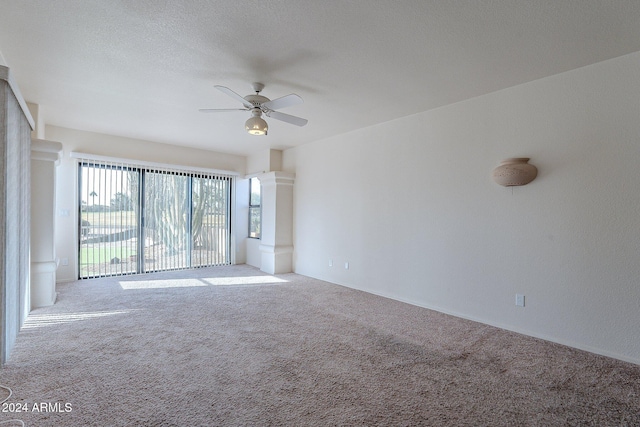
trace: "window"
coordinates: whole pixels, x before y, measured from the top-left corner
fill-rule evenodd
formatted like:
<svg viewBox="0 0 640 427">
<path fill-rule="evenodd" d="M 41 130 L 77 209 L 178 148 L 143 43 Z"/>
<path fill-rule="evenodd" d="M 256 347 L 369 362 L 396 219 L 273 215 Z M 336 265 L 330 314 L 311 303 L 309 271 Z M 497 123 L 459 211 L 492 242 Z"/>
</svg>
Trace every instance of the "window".
<svg viewBox="0 0 640 427">
<path fill-rule="evenodd" d="M 250 179 L 250 190 L 249 213 L 249 237 L 252 238 L 260 239 L 261 235 L 261 193 L 260 182 L 258 178 L 254 177 Z"/>
<path fill-rule="evenodd" d="M 79 277 L 84 278 L 230 264 L 230 211 L 231 177 L 185 171 L 159 170 L 139 166 L 88 161 L 81 161 L 79 165 Z"/>
</svg>

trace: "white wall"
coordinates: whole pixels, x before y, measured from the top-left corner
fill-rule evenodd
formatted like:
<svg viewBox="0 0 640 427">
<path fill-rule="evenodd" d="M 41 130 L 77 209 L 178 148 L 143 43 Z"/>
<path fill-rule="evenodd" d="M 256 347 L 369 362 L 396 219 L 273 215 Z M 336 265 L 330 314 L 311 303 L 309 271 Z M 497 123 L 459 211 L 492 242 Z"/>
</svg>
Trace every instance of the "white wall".
<svg viewBox="0 0 640 427">
<path fill-rule="evenodd" d="M 57 257 L 61 259 L 67 258 L 69 262 L 68 266 L 60 265 L 57 272 L 57 282 L 76 280 L 77 276 L 77 166 L 76 160 L 69 157 L 70 152 L 74 151 L 98 155 L 175 165 L 214 169 L 236 172 L 243 177 L 245 173 L 245 157 L 183 147 L 177 150 L 175 146 L 145 141 L 51 126 L 45 126 L 46 139 L 61 142 L 64 148 L 63 157 L 58 172 L 56 186 L 56 205 L 57 211 L 55 236 Z M 241 241 L 247 234 L 246 220 L 234 217 L 233 221 L 240 225 L 236 228 L 235 241 Z M 236 247 L 239 252 L 236 256 L 236 262 L 244 262 L 244 249 L 241 245 Z M 70 216 L 60 216 L 61 211 L 68 211 Z M 240 216 L 243 211 L 235 209 Z"/>
<path fill-rule="evenodd" d="M 640 364 L 640 138 L 640 52 L 487 95 L 285 151 L 284 170 L 295 172 L 295 272 L 307 275 Z M 539 169 L 538 178 L 529 185 L 511 189 L 495 185 L 490 178 L 492 170 L 506 157 L 528 157 Z M 515 293 L 526 295 L 526 307 L 515 307 Z"/>
</svg>

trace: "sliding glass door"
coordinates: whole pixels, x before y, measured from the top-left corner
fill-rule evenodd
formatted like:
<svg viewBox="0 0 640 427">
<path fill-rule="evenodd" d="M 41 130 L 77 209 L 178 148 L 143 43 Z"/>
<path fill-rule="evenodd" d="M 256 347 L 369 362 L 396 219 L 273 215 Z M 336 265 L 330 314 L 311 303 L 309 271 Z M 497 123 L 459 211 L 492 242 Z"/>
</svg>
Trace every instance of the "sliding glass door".
<svg viewBox="0 0 640 427">
<path fill-rule="evenodd" d="M 191 266 L 201 266 L 226 264 L 229 257 L 230 237 L 230 209 L 231 179 L 212 179 L 202 176 L 192 178 L 192 207 L 191 234 L 192 238 L 191 253 Z"/>
<path fill-rule="evenodd" d="M 79 273 L 81 278 L 120 274 L 134 273 L 138 271 L 135 259 L 139 229 L 139 217 L 137 207 L 139 186 L 138 171 L 122 165 L 109 165 L 90 163 L 85 163 L 80 165 L 79 176 L 79 194 L 80 198 L 79 215 Z"/>
<path fill-rule="evenodd" d="M 81 161 L 79 167 L 79 274 L 80 278 L 84 278 L 217 265 L 230 264 L 230 211 L 231 177 L 179 171 L 157 170 L 125 165 Z"/>
<path fill-rule="evenodd" d="M 190 177 L 180 174 L 161 172 L 145 172 L 144 177 L 144 201 L 143 214 L 144 226 L 143 230 L 145 259 L 144 264 L 145 271 L 153 271 L 185 268 L 189 267 L 190 233 L 191 200 L 189 191 Z"/>
</svg>

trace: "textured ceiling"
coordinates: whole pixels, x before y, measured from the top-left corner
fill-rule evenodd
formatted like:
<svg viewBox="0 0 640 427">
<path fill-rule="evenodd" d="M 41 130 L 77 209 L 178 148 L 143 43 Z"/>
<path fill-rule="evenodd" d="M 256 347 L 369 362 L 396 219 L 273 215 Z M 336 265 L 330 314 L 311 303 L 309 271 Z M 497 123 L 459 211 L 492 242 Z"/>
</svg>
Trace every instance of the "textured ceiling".
<svg viewBox="0 0 640 427">
<path fill-rule="evenodd" d="M 0 50 L 27 101 L 40 104 L 48 124 L 245 155 L 264 148 L 286 148 L 408 115 L 640 50 L 640 0 L 285 0 L 255 1 L 239 0 L 0 0 Z M 250 83 L 255 80 L 267 85 L 262 94 L 273 99 L 295 91 L 306 102 L 281 111 L 309 119 L 309 125 L 299 128 L 267 117 L 271 129 L 266 137 L 249 136 L 242 127 L 250 113 L 199 114 L 198 108 L 238 108 L 239 104 L 214 88 L 215 84 L 226 86 L 243 95 L 251 93 Z"/>
</svg>

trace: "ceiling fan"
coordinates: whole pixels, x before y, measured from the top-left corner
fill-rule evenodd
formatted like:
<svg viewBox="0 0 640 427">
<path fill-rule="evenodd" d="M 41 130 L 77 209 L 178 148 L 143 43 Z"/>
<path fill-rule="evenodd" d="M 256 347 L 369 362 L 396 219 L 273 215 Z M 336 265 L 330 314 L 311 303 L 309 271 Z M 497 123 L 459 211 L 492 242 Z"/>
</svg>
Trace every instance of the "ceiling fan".
<svg viewBox="0 0 640 427">
<path fill-rule="evenodd" d="M 268 130 L 268 126 L 265 120 L 261 117 L 263 113 L 268 117 L 283 121 L 298 126 L 305 126 L 309 120 L 276 111 L 279 109 L 303 103 L 303 99 L 294 93 L 272 100 L 259 94 L 265 86 L 261 83 L 253 83 L 252 87 L 255 93 L 243 97 L 232 90 L 224 86 L 216 85 L 214 87 L 224 93 L 242 103 L 245 108 L 235 109 L 201 109 L 198 111 L 208 113 L 239 111 L 250 111 L 252 116 L 245 123 L 245 128 L 248 133 L 254 135 L 267 135 Z"/>
</svg>

